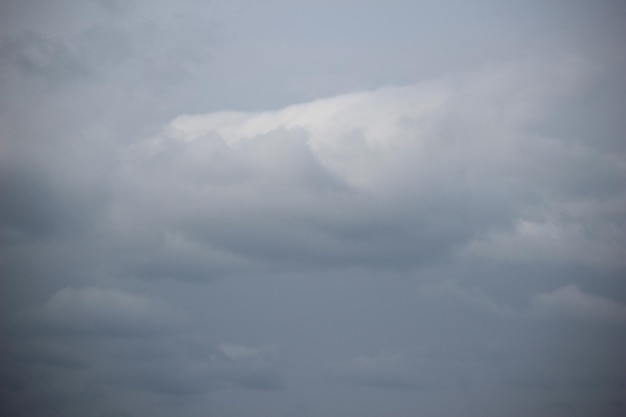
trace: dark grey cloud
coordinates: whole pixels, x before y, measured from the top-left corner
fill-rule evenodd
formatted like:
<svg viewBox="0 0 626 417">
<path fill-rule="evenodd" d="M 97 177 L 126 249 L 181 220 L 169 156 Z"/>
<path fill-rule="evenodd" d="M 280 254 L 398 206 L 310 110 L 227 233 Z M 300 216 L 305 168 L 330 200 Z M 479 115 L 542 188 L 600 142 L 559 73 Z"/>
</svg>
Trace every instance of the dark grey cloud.
<svg viewBox="0 0 626 417">
<path fill-rule="evenodd" d="M 280 389 L 283 383 L 281 376 L 274 364 L 276 358 L 272 348 L 253 348 L 237 345 L 204 343 L 183 338 L 177 340 L 159 355 L 151 359 L 140 359 L 146 346 L 137 346 L 135 351 L 139 360 L 126 359 L 123 367 L 103 368 L 104 378 L 107 382 L 115 386 L 122 386 L 132 390 L 138 390 L 171 396 L 196 396 L 205 394 L 209 391 L 229 389 L 272 390 Z M 234 355 L 230 353 L 238 349 L 244 351 L 245 355 Z M 124 356 L 117 355 L 116 358 L 123 360 Z M 195 351 L 200 347 L 202 352 Z"/>
<path fill-rule="evenodd" d="M 60 413 L 66 415 L 79 415 L 83 412 L 93 412 L 79 400 L 71 400 L 72 392 L 94 397 L 114 410 L 124 411 L 120 405 L 110 401 L 116 392 L 124 392 L 138 401 L 142 394 L 174 398 L 197 397 L 215 390 L 243 389 L 252 390 L 277 390 L 283 386 L 282 377 L 275 364 L 280 355 L 278 346 L 251 347 L 238 344 L 218 343 L 194 334 L 189 325 L 189 320 L 159 300 L 118 290 L 88 287 L 80 289 L 66 288 L 56 293 L 42 305 L 19 312 L 9 324 L 3 358 L 5 369 L 3 373 L 1 395 L 6 401 L 6 410 L 22 415 L 40 412 Z M 37 401 L 45 401 L 38 406 Z"/>
<path fill-rule="evenodd" d="M 85 184 L 65 178 L 56 178 L 46 170 L 33 167 L 20 167 L 10 162 L 1 169 L 0 186 L 3 190 L 4 199 L 0 204 L 2 216 L 4 239 L 45 239 L 53 236 L 81 234 L 92 225 L 107 202 L 107 190 L 99 184 Z"/>
<path fill-rule="evenodd" d="M 153 333 L 162 333 L 164 329 L 181 327 L 180 319 L 174 312 L 169 312 L 166 306 L 162 306 L 158 301 L 115 290 L 105 290 L 89 287 L 81 289 L 66 288 L 56 293 L 44 304 L 40 307 L 26 310 L 17 315 L 15 325 L 16 329 L 27 330 L 39 336 L 44 335 L 83 336 L 128 337 L 149 335 Z"/>
<path fill-rule="evenodd" d="M 443 392 L 454 396 L 460 407 L 478 408 L 467 396 L 479 397 L 498 410 L 521 394 L 525 399 L 518 405 L 533 414 L 559 399 L 582 414 L 594 409 L 609 415 L 616 415 L 618 408 L 610 405 L 619 403 L 623 390 L 623 361 L 617 359 L 624 346 L 624 338 L 620 336 L 626 323 L 613 315 L 598 315 L 597 310 L 582 305 L 611 306 L 621 310 L 625 305 L 617 305 L 609 299 L 584 293 L 574 288 L 566 287 L 534 296 L 521 308 L 497 302 L 476 288 L 466 288 L 451 282 L 424 284 L 418 289 L 412 316 L 401 327 L 407 332 L 415 331 L 419 342 L 404 344 L 405 351 L 384 350 L 368 353 L 359 353 L 346 360 L 328 363 L 325 369 L 330 380 L 356 389 L 363 387 L 382 401 L 387 397 L 383 393 L 375 394 L 376 390 L 391 391 L 396 397 L 408 392 L 425 402 Z M 570 315 L 555 310 L 563 304 L 563 293 L 579 300 Z M 552 310 L 537 307 L 537 299 L 542 299 L 556 307 Z M 504 397 L 494 399 L 494 392 Z M 453 412 L 461 412 L 461 408 L 455 408 Z"/>
<path fill-rule="evenodd" d="M 376 355 L 360 355 L 341 363 L 332 363 L 327 366 L 330 377 L 336 381 L 374 389 L 403 390 L 421 391 L 456 388 L 464 384 L 466 378 L 460 373 L 456 374 L 446 367 L 442 367 L 441 363 L 433 364 L 431 358 L 427 361 L 418 361 L 407 359 L 404 355 L 398 354 L 381 353 Z"/>
</svg>

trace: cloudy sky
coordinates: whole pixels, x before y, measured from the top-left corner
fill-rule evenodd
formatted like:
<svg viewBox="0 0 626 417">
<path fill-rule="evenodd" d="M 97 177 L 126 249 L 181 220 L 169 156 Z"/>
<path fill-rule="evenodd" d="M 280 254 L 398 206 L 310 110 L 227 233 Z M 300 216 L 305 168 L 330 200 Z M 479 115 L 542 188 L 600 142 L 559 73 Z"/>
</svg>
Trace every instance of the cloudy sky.
<svg viewBox="0 0 626 417">
<path fill-rule="evenodd" d="M 626 411 L 626 57 L 626 7 L 622 1 L 218 0 L 150 1 L 146 0 L 36 1 L 1 0 L 0 5 L 0 415 L 16 417 L 90 417 L 171 416 L 194 417 L 623 416 Z"/>
</svg>

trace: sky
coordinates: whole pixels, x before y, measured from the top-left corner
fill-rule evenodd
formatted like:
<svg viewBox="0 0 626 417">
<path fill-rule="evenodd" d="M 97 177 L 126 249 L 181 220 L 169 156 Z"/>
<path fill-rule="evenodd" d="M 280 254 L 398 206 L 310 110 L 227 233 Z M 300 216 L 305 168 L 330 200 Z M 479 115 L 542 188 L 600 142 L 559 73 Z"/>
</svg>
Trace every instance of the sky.
<svg viewBox="0 0 626 417">
<path fill-rule="evenodd" d="M 194 417 L 623 416 L 626 412 L 626 57 L 626 6 L 622 1 L 218 0 L 143 1 L 139 0 L 0 0 L 0 415 L 16 417 L 94 417 L 169 416 Z"/>
</svg>

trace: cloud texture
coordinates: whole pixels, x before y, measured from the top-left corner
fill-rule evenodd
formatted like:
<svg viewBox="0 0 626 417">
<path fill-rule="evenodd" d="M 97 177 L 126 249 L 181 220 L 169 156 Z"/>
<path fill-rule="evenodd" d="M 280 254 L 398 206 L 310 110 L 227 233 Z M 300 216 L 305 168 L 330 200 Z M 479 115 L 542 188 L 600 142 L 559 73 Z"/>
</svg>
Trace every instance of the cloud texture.
<svg viewBox="0 0 626 417">
<path fill-rule="evenodd" d="M 620 113 L 626 94 L 620 39 L 624 31 L 623 6 L 609 2 L 599 5 L 522 2 L 473 4 L 408 2 L 216 2 L 67 1 L 27 6 L 10 0 L 3 3 L 0 49 L 0 270 L 2 281 L 0 414 L 16 416 L 301 416 L 508 415 L 549 416 L 622 415 L 626 406 L 626 280 L 626 127 Z"/>
</svg>

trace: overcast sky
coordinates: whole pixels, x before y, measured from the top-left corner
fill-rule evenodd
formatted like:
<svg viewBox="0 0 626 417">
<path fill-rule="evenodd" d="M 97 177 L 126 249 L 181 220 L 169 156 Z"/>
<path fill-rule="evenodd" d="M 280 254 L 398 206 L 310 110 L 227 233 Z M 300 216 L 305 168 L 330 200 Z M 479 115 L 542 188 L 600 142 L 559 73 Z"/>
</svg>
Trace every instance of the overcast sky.
<svg viewBox="0 0 626 417">
<path fill-rule="evenodd" d="M 626 414 L 626 57 L 626 6 L 621 0 L 466 1 L 354 0 L 0 1 L 0 415 L 16 417 L 195 417 L 622 416 Z"/>
</svg>

